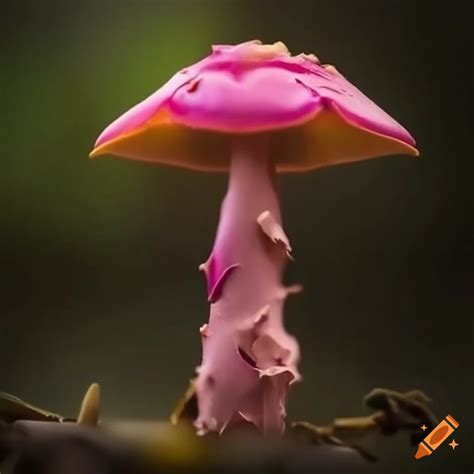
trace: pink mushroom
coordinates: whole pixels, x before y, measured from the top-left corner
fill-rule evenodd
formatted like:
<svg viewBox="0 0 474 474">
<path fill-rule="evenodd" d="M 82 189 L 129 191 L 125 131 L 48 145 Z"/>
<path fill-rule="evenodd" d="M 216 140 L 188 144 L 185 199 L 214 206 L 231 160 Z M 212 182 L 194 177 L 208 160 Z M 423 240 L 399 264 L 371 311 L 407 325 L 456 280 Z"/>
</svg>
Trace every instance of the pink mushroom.
<svg viewBox="0 0 474 474">
<path fill-rule="evenodd" d="M 299 285 L 287 288 L 282 285 L 282 273 L 291 254 L 291 246 L 283 228 L 274 172 L 302 172 L 325 166 L 399 153 L 418 155 L 414 140 L 406 130 L 351 84 L 331 65 L 322 65 L 314 55 L 291 56 L 283 42 L 263 46 L 258 40 L 235 45 L 213 46 L 210 56 L 180 71 L 152 95 L 128 111 L 106 128 L 97 141 L 90 157 L 107 154 L 206 171 L 230 171 L 228 190 L 222 205 L 220 220 L 211 256 L 199 267 L 206 274 L 210 314 L 209 322 L 201 327 L 203 354 L 196 384 L 199 412 L 195 425 L 200 433 L 211 431 L 222 432 L 230 422 L 242 418 L 253 423 L 264 432 L 283 432 L 286 398 L 289 386 L 300 378 L 297 367 L 299 356 L 298 342 L 283 327 L 283 305 L 287 295 L 299 291 Z"/>
</svg>

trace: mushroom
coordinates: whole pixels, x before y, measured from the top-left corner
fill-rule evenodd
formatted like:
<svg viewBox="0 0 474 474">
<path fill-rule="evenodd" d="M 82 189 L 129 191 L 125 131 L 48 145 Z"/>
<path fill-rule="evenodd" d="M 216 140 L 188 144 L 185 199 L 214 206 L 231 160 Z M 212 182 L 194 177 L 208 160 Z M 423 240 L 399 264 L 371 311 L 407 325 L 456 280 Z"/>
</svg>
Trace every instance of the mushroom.
<svg viewBox="0 0 474 474">
<path fill-rule="evenodd" d="M 285 401 L 289 386 L 300 378 L 297 368 L 299 353 L 298 342 L 284 330 L 282 314 L 285 296 L 300 290 L 299 286 L 285 288 L 282 284 L 282 274 L 291 254 L 291 245 L 282 227 L 282 220 L 275 177 L 277 172 L 303 172 L 326 166 L 393 154 L 418 155 L 414 140 L 406 130 L 351 84 L 333 66 L 321 64 L 314 55 L 291 56 L 283 42 L 266 45 L 257 40 L 235 45 L 214 45 L 210 56 L 180 71 L 152 95 L 128 111 L 106 128 L 99 137 L 90 156 L 112 154 L 127 158 L 173 165 L 201 171 L 229 171 L 228 191 L 223 202 L 214 247 L 207 261 L 199 267 L 206 275 L 210 315 L 209 322 L 200 329 L 203 348 L 202 360 L 195 383 L 199 412 L 195 425 L 200 433 L 211 431 L 222 432 L 230 422 L 243 419 L 253 423 L 264 432 L 280 432 L 284 431 Z"/>
</svg>

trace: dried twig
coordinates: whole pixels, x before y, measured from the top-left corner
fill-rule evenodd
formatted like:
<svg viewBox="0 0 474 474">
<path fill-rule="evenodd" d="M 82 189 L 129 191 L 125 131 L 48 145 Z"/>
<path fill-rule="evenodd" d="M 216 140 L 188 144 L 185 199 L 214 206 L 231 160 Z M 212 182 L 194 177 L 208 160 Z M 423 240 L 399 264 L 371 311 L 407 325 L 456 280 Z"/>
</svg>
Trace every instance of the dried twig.
<svg viewBox="0 0 474 474">
<path fill-rule="evenodd" d="M 353 441 L 378 432 L 383 435 L 391 435 L 401 430 L 412 431 L 411 442 L 414 446 L 421 440 L 423 433 L 419 433 L 420 426 L 425 424 L 431 431 L 438 421 L 428 406 L 430 400 L 422 391 L 414 390 L 404 393 L 379 388 L 372 391 L 364 397 L 364 402 L 369 408 L 376 409 L 376 412 L 368 416 L 348 418 L 337 418 L 329 425 L 320 427 L 308 422 L 302 421 L 291 423 L 291 431 L 298 435 L 306 435 L 313 444 L 335 444 L 347 446 L 357 450 L 365 458 L 372 461 L 377 458 L 361 447 L 353 443 Z"/>
</svg>

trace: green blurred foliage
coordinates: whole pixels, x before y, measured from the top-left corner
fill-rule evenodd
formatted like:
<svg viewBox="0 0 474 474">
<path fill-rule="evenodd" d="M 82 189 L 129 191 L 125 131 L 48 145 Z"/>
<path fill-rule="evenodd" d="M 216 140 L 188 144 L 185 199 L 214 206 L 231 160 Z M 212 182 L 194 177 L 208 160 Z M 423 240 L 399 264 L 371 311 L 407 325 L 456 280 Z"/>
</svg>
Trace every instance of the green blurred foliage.
<svg viewBox="0 0 474 474">
<path fill-rule="evenodd" d="M 132 219 L 123 219 L 124 214 L 150 205 L 150 187 L 156 185 L 165 193 L 172 191 L 172 183 L 156 174 L 151 184 L 149 170 L 139 166 L 125 166 L 114 161 L 106 163 L 89 163 L 87 156 L 100 129 L 113 118 L 112 111 L 118 114 L 165 82 L 175 69 L 205 54 L 212 37 L 217 34 L 218 16 L 225 15 L 225 10 L 208 4 L 184 14 L 175 3 L 155 4 L 152 15 L 146 5 L 112 2 L 105 22 L 101 7 L 91 5 L 71 13 L 59 3 L 49 10 L 38 4 L 30 4 L 24 11 L 27 29 L 12 46 L 11 69 L 7 69 L 7 141 L 4 153 L 9 158 L 2 188 L 2 200 L 12 206 L 10 217 L 18 224 L 47 236 L 57 232 L 65 239 L 94 245 L 105 244 L 113 231 L 124 238 L 134 233 L 141 220 L 148 218 L 141 212 Z M 152 206 L 154 214 L 159 214 L 161 200 L 155 200 Z"/>
</svg>

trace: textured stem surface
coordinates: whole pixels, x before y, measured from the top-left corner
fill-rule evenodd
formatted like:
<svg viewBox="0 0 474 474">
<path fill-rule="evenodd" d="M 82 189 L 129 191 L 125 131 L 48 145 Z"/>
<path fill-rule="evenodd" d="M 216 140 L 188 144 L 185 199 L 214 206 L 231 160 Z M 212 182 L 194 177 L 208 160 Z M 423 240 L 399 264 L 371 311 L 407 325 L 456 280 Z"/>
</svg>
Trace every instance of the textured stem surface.
<svg viewBox="0 0 474 474">
<path fill-rule="evenodd" d="M 299 356 L 297 341 L 284 330 L 282 316 L 283 304 L 287 294 L 297 291 L 298 287 L 284 288 L 280 282 L 291 248 L 281 225 L 281 215 L 275 181 L 275 170 L 268 153 L 268 136 L 254 135 L 235 138 L 233 145 L 228 191 L 221 208 L 221 216 L 213 250 L 208 260 L 200 268 L 206 273 L 210 306 L 210 322 L 202 327 L 203 356 L 196 385 L 200 415 L 195 423 L 200 432 L 222 431 L 228 423 L 241 417 L 256 424 L 263 431 L 282 431 L 284 427 L 286 393 L 289 385 L 299 377 L 296 367 Z"/>
</svg>

